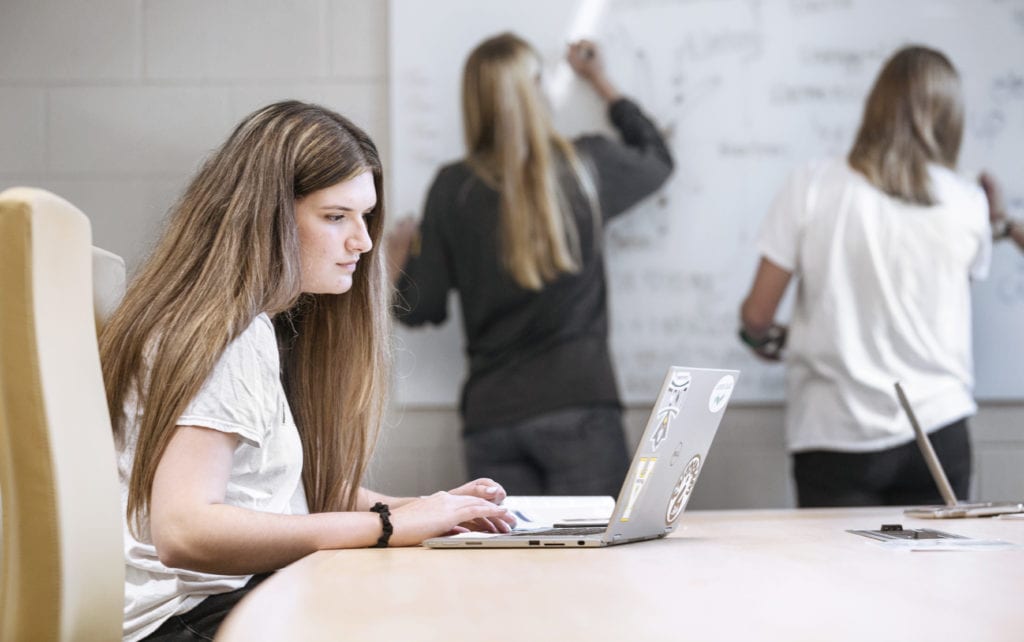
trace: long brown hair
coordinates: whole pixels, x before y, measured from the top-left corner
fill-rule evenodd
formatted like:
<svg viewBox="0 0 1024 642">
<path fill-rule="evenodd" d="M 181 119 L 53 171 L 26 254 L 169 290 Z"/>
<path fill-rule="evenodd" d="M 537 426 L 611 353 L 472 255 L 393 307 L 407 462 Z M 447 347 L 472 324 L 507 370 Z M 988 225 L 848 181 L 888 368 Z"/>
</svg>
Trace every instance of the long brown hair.
<svg viewBox="0 0 1024 642">
<path fill-rule="evenodd" d="M 390 365 L 387 322 L 387 293 L 382 253 L 371 251 L 361 262 L 350 291 L 341 295 L 301 294 L 299 247 L 294 207 L 296 200 L 371 170 L 377 194 L 377 206 L 368 223 L 371 239 L 378 248 L 384 224 L 382 168 L 373 140 L 347 119 L 322 107 L 290 100 L 259 109 L 241 122 L 221 148 L 208 159 L 172 209 L 166 229 L 102 333 L 100 343 L 104 378 L 116 438 L 124 440 L 125 422 L 137 418 L 139 427 L 127 504 L 128 517 L 136 534 L 148 509 L 155 471 L 184 409 L 202 387 L 227 346 L 263 312 L 273 317 L 281 349 L 282 380 L 301 438 L 304 453 L 303 480 L 311 512 L 352 509 L 379 429 Z M 125 418 L 124 403 L 134 398 L 139 417 Z"/>
<path fill-rule="evenodd" d="M 848 157 L 849 164 L 864 175 L 877 188 L 897 198 L 920 205 L 931 205 L 936 202 L 930 188 L 927 166 L 931 161 L 955 170 L 963 132 L 963 101 L 959 76 L 949 59 L 939 51 L 921 46 L 910 46 L 897 51 L 884 65 L 868 97 L 861 126 Z"/>
<path fill-rule="evenodd" d="M 541 59 L 528 43 L 511 33 L 504 33 L 486 40 L 475 48 L 465 63 L 462 92 L 465 136 L 469 163 L 481 178 L 499 191 L 501 206 L 500 233 L 504 266 L 519 286 L 538 291 L 562 274 L 579 271 L 580 255 L 578 230 L 559 178 L 559 169 L 567 168 L 591 202 L 592 214 L 596 204 L 593 185 L 571 143 L 555 131 L 538 86 Z"/>
</svg>

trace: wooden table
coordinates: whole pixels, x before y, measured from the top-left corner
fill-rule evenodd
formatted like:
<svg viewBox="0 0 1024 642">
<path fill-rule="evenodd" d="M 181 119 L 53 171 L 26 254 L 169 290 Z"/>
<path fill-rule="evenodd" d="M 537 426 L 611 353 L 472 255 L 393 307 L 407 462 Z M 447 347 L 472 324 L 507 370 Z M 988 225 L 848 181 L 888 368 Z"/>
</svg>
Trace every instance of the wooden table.
<svg viewBox="0 0 1024 642">
<path fill-rule="evenodd" d="M 934 521 L 905 518 L 899 509 L 856 509 L 687 512 L 678 531 L 666 539 L 601 549 L 432 550 L 420 548 L 323 551 L 309 556 L 275 574 L 241 602 L 222 627 L 218 640 L 361 640 L 372 641 L 419 640 L 703 640 L 854 640 L 861 642 L 888 640 L 1024 640 L 1024 549 L 970 552 L 912 552 L 887 550 L 845 529 L 878 529 L 884 523 L 901 523 L 907 528 L 932 528 L 980 538 L 996 538 L 1024 545 L 1024 520 L 984 519 Z"/>
</svg>

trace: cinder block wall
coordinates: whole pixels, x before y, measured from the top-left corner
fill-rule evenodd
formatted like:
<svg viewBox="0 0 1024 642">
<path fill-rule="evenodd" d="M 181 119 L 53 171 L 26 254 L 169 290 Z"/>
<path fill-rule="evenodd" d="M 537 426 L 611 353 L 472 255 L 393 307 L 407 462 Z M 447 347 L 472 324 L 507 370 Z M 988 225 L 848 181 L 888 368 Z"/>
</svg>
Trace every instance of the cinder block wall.
<svg viewBox="0 0 1024 642">
<path fill-rule="evenodd" d="M 369 130 L 388 159 L 386 2 L 380 0 L 48 0 L 2 0 L 0 14 L 0 188 L 21 184 L 47 188 L 73 201 L 91 217 L 96 244 L 123 255 L 133 269 L 145 254 L 167 210 L 201 161 L 245 114 L 273 100 L 292 98 L 321 102 L 345 114 Z M 793 503 L 783 442 L 780 406 L 738 407 L 729 409 L 691 504 L 700 508 L 782 507 Z M 386 493 L 421 494 L 462 483 L 464 476 L 458 433 L 458 415 L 451 409 L 394 408 L 369 481 Z M 974 495 L 986 499 L 1024 497 L 1024 437 L 1020 428 L 1024 404 L 986 405 L 973 423 L 977 466 Z M 632 441 L 636 439 L 649 409 L 637 407 L 626 412 Z"/>
<path fill-rule="evenodd" d="M 0 185 L 29 184 L 53 190 L 80 206 L 91 218 L 97 243 L 123 256 L 133 268 L 145 254 L 165 212 L 206 155 L 222 142 L 242 116 L 276 99 L 295 98 L 326 103 L 362 124 L 387 151 L 386 90 L 386 3 L 369 0 L 90 0 L 4 0 L 0 8 L 0 141 Z"/>
</svg>

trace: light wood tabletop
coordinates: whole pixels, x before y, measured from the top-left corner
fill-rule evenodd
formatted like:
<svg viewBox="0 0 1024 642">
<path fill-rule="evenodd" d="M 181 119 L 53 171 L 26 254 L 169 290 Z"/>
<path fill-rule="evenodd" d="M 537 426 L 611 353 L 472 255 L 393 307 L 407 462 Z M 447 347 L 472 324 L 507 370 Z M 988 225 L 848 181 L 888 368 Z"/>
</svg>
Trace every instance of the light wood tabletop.
<svg viewBox="0 0 1024 642">
<path fill-rule="evenodd" d="M 668 538 L 601 549 L 432 550 L 421 548 L 322 551 L 308 556 L 272 576 L 241 602 L 224 624 L 217 639 L 224 642 L 259 640 L 584 640 L 854 640 L 864 642 L 887 640 L 1024 640 L 1024 549 L 960 552 L 914 552 L 890 550 L 846 529 L 879 529 L 882 524 L 900 523 L 906 528 L 932 528 L 971 537 L 999 539 L 1024 546 L 1024 520 L 995 519 L 921 520 L 906 518 L 898 508 L 686 512 L 678 530 Z"/>
</svg>

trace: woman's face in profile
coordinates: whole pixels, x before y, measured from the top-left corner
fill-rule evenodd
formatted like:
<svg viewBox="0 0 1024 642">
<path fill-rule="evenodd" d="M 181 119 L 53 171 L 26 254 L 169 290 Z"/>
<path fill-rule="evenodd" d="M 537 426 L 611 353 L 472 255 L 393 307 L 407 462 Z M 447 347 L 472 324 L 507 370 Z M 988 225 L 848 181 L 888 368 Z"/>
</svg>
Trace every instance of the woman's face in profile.
<svg viewBox="0 0 1024 642">
<path fill-rule="evenodd" d="M 355 272 L 361 255 L 373 248 L 368 229 L 368 218 L 372 215 L 377 203 L 376 192 L 372 173 L 368 170 L 351 179 L 312 193 L 296 201 L 295 212 L 300 247 L 301 281 L 301 292 L 315 294 L 341 294 L 351 289 Z"/>
</svg>

